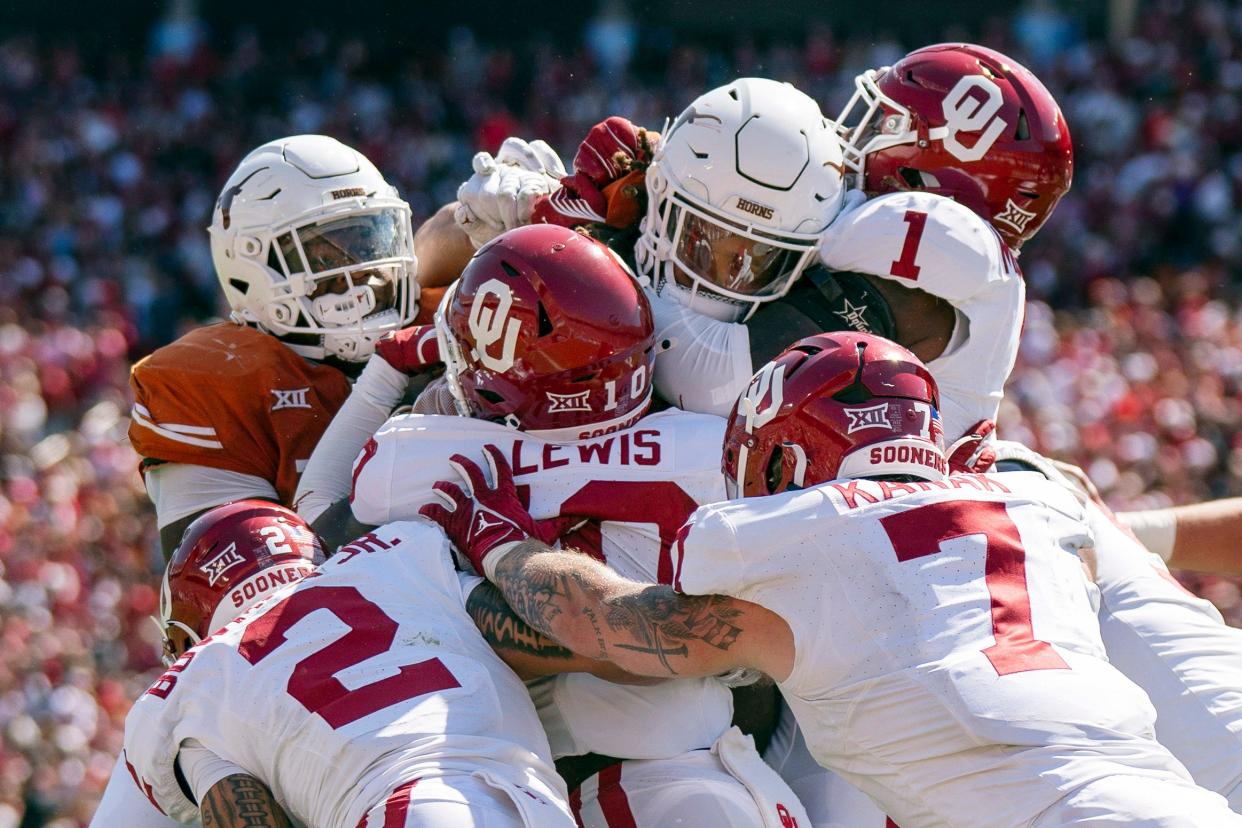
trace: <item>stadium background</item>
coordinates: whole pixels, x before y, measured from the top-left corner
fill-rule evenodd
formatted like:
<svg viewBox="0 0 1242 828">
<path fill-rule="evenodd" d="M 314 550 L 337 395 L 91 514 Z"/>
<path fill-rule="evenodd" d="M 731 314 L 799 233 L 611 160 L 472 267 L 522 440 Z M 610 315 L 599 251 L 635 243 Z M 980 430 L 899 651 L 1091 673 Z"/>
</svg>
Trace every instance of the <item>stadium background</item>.
<svg viewBox="0 0 1242 828">
<path fill-rule="evenodd" d="M 493 149 L 506 134 L 546 137 L 568 159 L 587 126 L 614 111 L 656 128 L 700 92 L 740 74 L 791 80 L 836 114 L 858 69 L 892 62 L 909 48 L 944 39 L 973 39 L 1015 56 L 1038 74 L 1058 98 L 1073 130 L 1077 165 L 1074 188 L 1021 259 L 1031 293 L 1022 351 L 1000 422 L 1004 435 L 1085 466 L 1113 506 L 1154 506 L 1242 493 L 1242 84 L 1242 5 L 1205 0 L 991 3 L 769 3 L 734 0 L 672 4 L 590 2 L 550 11 L 485 0 L 462 7 L 444 0 L 359 9 L 316 0 L 253 9 L 236 2 L 101 4 L 70 1 L 0 9 L 0 828 L 86 825 L 119 748 L 125 711 L 156 668 L 157 551 L 153 520 L 125 433 L 129 406 L 126 373 L 132 361 L 221 310 L 204 228 L 219 187 L 244 152 L 270 138 L 298 132 L 328 132 L 365 152 L 412 203 L 417 223 L 454 194 L 476 148 Z M 1242 594 L 1235 580 L 1184 575 L 1183 581 L 1242 625 Z"/>
</svg>

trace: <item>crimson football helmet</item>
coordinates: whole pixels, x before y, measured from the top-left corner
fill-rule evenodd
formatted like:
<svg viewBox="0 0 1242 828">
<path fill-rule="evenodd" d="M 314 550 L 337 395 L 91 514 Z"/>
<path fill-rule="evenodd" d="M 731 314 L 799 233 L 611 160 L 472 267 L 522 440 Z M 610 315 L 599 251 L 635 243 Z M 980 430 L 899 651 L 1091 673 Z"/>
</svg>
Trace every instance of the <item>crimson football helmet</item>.
<svg viewBox="0 0 1242 828">
<path fill-rule="evenodd" d="M 770 495 L 835 479 L 904 475 L 940 480 L 948 473 L 938 412 L 938 392 L 930 372 L 910 351 L 890 341 L 873 335 L 849 332 L 829 332 L 807 337 L 789 347 L 757 372 L 728 420 L 724 445 L 723 466 L 729 498 Z"/>
<path fill-rule="evenodd" d="M 576 440 L 626 427 L 648 410 L 652 395 L 653 323 L 649 303 L 634 277 L 609 248 L 577 232 L 556 225 L 538 224 L 510 230 L 480 248 L 441 302 L 435 321 L 447 382 L 460 414 L 500 422 L 551 440 Z"/>
<path fill-rule="evenodd" d="M 865 72 L 855 78 L 856 91 L 837 120 L 845 142 L 846 166 L 861 179 L 860 184 L 869 194 L 919 189 L 953 198 L 991 222 L 1008 245 L 1015 250 L 1038 231 L 1072 183 L 1073 146 L 1065 119 L 1052 95 L 1031 72 L 1004 54 L 974 44 L 950 43 L 925 47 L 909 53 L 893 66 Z"/>
<path fill-rule="evenodd" d="M 285 585 L 301 580 L 325 557 L 318 537 L 296 513 L 273 502 L 245 499 L 211 509 L 190 524 L 167 566 L 161 588 L 159 625 L 163 634 L 164 658 L 167 665 L 198 642 Z"/>
</svg>

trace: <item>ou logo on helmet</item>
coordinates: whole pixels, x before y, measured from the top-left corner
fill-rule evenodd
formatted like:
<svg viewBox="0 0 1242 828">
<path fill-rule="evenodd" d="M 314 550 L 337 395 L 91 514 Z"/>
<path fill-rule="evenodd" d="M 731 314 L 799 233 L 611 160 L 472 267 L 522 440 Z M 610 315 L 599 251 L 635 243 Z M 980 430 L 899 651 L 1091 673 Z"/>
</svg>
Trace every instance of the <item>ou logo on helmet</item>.
<svg viewBox="0 0 1242 828">
<path fill-rule="evenodd" d="M 490 279 L 477 290 L 469 311 L 468 324 L 474 342 L 473 355 L 484 367 L 501 373 L 512 368 L 515 361 L 517 341 L 521 325 L 521 320 L 508 318 L 514 301 L 511 287 L 497 279 Z M 494 308 L 487 307 L 487 300 L 494 297 L 498 300 Z M 493 353 L 493 346 L 499 343 L 499 353 Z"/>
<path fill-rule="evenodd" d="M 783 403 L 783 386 L 786 364 L 770 362 L 755 374 L 745 395 L 739 399 L 738 413 L 744 415 L 747 432 L 752 432 L 772 421 L 778 413 Z"/>
<path fill-rule="evenodd" d="M 1002 92 L 995 82 L 983 75 L 968 75 L 962 77 L 942 101 L 942 112 L 946 122 L 942 142 L 948 152 L 963 162 L 974 162 L 983 158 L 1008 125 L 1004 119 L 996 116 L 1003 105 Z M 959 132 L 980 132 L 977 140 L 969 147 L 961 143 L 958 138 Z"/>
</svg>

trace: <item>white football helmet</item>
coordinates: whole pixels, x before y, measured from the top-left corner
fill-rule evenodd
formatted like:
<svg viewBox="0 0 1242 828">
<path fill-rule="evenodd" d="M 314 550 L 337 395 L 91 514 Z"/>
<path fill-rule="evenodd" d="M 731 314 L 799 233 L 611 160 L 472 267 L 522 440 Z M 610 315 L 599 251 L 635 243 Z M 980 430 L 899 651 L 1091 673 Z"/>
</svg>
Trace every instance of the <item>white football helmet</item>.
<svg viewBox="0 0 1242 828">
<path fill-rule="evenodd" d="M 760 304 L 782 297 L 813 260 L 820 234 L 839 212 L 844 192 L 842 151 L 835 126 L 823 116 L 815 101 L 789 84 L 758 78 L 743 78 L 699 96 L 666 132 L 646 176 L 649 204 L 637 250 L 638 265 L 658 293 L 725 322 L 747 318 Z"/>
<path fill-rule="evenodd" d="M 381 334 L 410 325 L 418 310 L 410 208 L 365 156 L 329 136 L 299 135 L 268 142 L 247 155 L 227 182 L 217 202 L 209 229 L 214 266 L 235 319 L 255 325 L 287 342 L 295 351 L 311 359 L 333 357 L 350 362 L 365 362 Z"/>
</svg>

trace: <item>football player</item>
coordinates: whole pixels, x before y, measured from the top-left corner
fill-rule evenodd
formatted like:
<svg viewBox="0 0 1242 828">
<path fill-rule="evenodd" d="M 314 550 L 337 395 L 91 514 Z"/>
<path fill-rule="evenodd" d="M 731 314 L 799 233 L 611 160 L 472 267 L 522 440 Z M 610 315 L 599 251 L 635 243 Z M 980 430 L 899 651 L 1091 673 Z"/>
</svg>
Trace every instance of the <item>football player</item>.
<svg viewBox="0 0 1242 828">
<path fill-rule="evenodd" d="M 161 619 L 169 668 L 136 703 L 127 717 L 124 755 L 133 781 L 155 806 L 182 823 L 202 816 L 205 825 L 255 825 L 262 794 L 271 813 L 322 828 L 460 826 L 573 827 L 563 783 L 554 771 L 546 739 L 518 673 L 527 679 L 558 670 L 598 670 L 604 663 L 575 658 L 510 615 L 503 619 L 531 643 L 527 652 L 493 653 L 465 608 L 467 595 L 495 588 L 454 569 L 444 533 L 424 521 L 387 524 L 345 546 L 323 566 L 311 567 L 322 555 L 318 540 L 296 513 L 270 502 L 250 500 L 215 508 L 192 523 L 167 567 L 161 591 Z"/>
<path fill-rule="evenodd" d="M 658 333 L 678 346 L 661 354 L 656 371 L 657 390 L 692 410 L 715 411 L 724 389 L 736 389 L 745 373 L 795 336 L 846 325 L 892 336 L 924 359 L 941 386 L 944 431 L 969 453 L 994 419 L 1017 352 L 1025 297 L 1016 251 L 1040 229 L 1072 180 L 1072 150 L 1067 127 L 1054 99 L 1032 74 L 1002 54 L 969 44 L 946 44 L 913 51 L 891 68 L 864 73 L 856 81 L 857 92 L 841 116 L 846 163 L 871 199 L 838 217 L 823 236 L 821 258 L 835 273 L 830 277 L 813 270 L 787 296 L 761 309 L 742 327 L 687 314 Z M 1226 626 L 1216 609 L 1178 586 L 1165 565 L 1115 526 L 1106 511 L 1091 507 L 1098 528 L 1102 631 L 1112 662 L 1150 695 L 1159 713 L 1157 734 L 1202 785 L 1227 796 L 1234 808 L 1242 807 L 1242 634 Z M 884 825 L 883 817 L 851 810 L 846 796 L 833 797 L 786 717 L 767 754 L 802 798 L 818 824 Z M 1236 501 L 1201 505 L 1183 519 L 1189 527 L 1178 552 L 1181 563 L 1209 568 L 1236 556 L 1221 540 L 1238 521 Z M 1172 556 L 1177 513 L 1122 515 L 1156 540 L 1164 558 Z M 1029 468 L 1052 468 L 1021 446 L 989 448 Z"/>
<path fill-rule="evenodd" d="M 130 378 L 134 402 L 129 437 L 140 457 L 148 492 L 154 505 L 165 556 L 178 546 L 184 528 L 205 509 L 243 498 L 261 498 L 290 505 L 302 469 L 321 434 L 350 392 L 350 383 L 383 333 L 410 325 L 419 309 L 409 207 L 363 155 L 326 135 L 298 135 L 263 144 L 244 158 L 226 183 L 214 208 L 209 233 L 214 266 L 233 316 L 228 321 L 199 327 L 135 364 Z M 170 824 L 137 798 L 119 761 L 95 815 L 95 825 L 161 828 Z M 358 382 L 373 395 L 402 396 L 409 379 L 374 359 Z"/>
<path fill-rule="evenodd" d="M 350 391 L 350 379 L 365 362 L 382 333 L 409 326 L 419 309 L 409 207 L 369 161 L 358 152 L 327 136 L 301 135 L 266 143 L 246 156 L 228 180 L 216 204 L 209 229 L 214 266 L 233 316 L 227 321 L 200 327 L 135 364 L 130 378 L 135 401 L 129 437 L 140 456 L 166 554 L 176 547 L 186 525 L 206 508 L 249 496 L 290 504 L 300 474 L 321 433 Z"/>
<path fill-rule="evenodd" d="M 415 518 L 420 508 L 435 501 L 434 483 L 451 472 L 449 457 L 491 443 L 503 446 L 534 513 L 578 526 L 572 533 L 573 543 L 631 578 L 670 581 L 674 533 L 698 505 L 722 499 L 726 492 L 715 453 L 725 425 L 721 418 L 672 410 L 646 415 L 651 400 L 652 322 L 647 300 L 635 279 L 605 246 L 567 228 L 538 224 L 504 233 L 482 247 L 445 298 L 435 321 L 453 415 L 408 414 L 391 418 L 362 448 L 351 476 L 348 466 L 338 480 L 357 520 L 368 525 Z M 761 759 L 749 739 L 731 727 L 733 701 L 727 685 L 713 676 L 638 688 L 573 673 L 539 681 L 530 687 L 558 764 L 571 789 L 571 803 L 583 826 L 781 826 L 786 816 L 807 821 L 795 798 Z"/>
<path fill-rule="evenodd" d="M 611 659 L 634 673 L 664 676 L 706 675 L 739 668 L 759 669 L 777 680 L 817 759 L 863 789 L 900 823 L 919 826 L 1242 825 L 1219 795 L 1200 788 L 1151 733 L 1155 715 L 1143 692 L 1107 662 L 1095 615 L 1096 592 L 1086 573 L 1092 536 L 1082 504 L 1069 491 L 1037 474 L 947 475 L 933 377 L 912 353 L 879 337 L 841 332 L 803 339 L 759 371 L 729 419 L 722 464 L 736 501 L 700 508 L 678 534 L 672 586 L 626 580 L 583 556 L 543 544 L 516 491 L 504 451 L 489 445 L 484 454 L 492 475 L 458 454 L 460 483 L 440 483 L 441 502 L 423 508 L 532 626 L 585 656 Z"/>
<path fill-rule="evenodd" d="M 847 162 L 860 174 L 868 191 L 910 191 L 871 200 L 826 233 L 823 255 L 831 267 L 875 271 L 875 254 L 900 250 L 891 267 L 896 272 L 912 248 L 910 283 L 931 291 L 941 270 L 974 261 L 967 247 L 939 259 L 946 246 L 925 234 L 934 220 L 934 212 L 917 228 L 918 214 L 890 215 L 887 247 L 862 231 L 884 225 L 866 212 L 885 200 L 946 195 L 987 217 L 1006 244 L 1001 249 L 1016 251 L 1038 231 L 1070 182 L 1072 161 L 1065 125 L 1054 101 L 1035 77 L 1006 56 L 977 46 L 943 45 L 917 50 L 890 68 L 863 73 L 856 80 L 857 92 L 842 114 Z M 1103 639 L 1111 662 L 1148 693 L 1158 713 L 1156 735 L 1190 771 L 1197 783 L 1226 796 L 1235 810 L 1242 809 L 1242 634 L 1227 626 L 1214 606 L 1182 589 L 1163 562 L 1137 542 L 1099 502 L 1087 506 L 1096 537 Z M 950 355 L 927 363 L 941 387 L 946 409 L 977 374 L 981 390 L 999 390 L 1009 375 L 1023 311 L 983 290 L 970 306 L 949 293 L 943 294 L 969 320 L 968 360 Z M 1188 540 L 1207 541 L 1192 553 L 1183 543 L 1180 561 L 1208 567 L 1223 557 L 1212 552 L 1238 501 L 1194 506 L 1189 520 L 1205 515 L 1213 533 L 1191 532 Z M 1064 481 L 1061 470 L 1023 447 L 1002 441 L 994 447 L 1003 468 L 1032 468 Z M 1127 520 L 1160 524 L 1164 514 L 1136 513 Z M 989 356 L 988 348 L 1011 355 L 1007 364 Z M 1158 545 L 1167 560 L 1174 550 L 1168 543 Z M 908 312 L 894 307 L 893 316 L 900 321 Z"/>
</svg>

